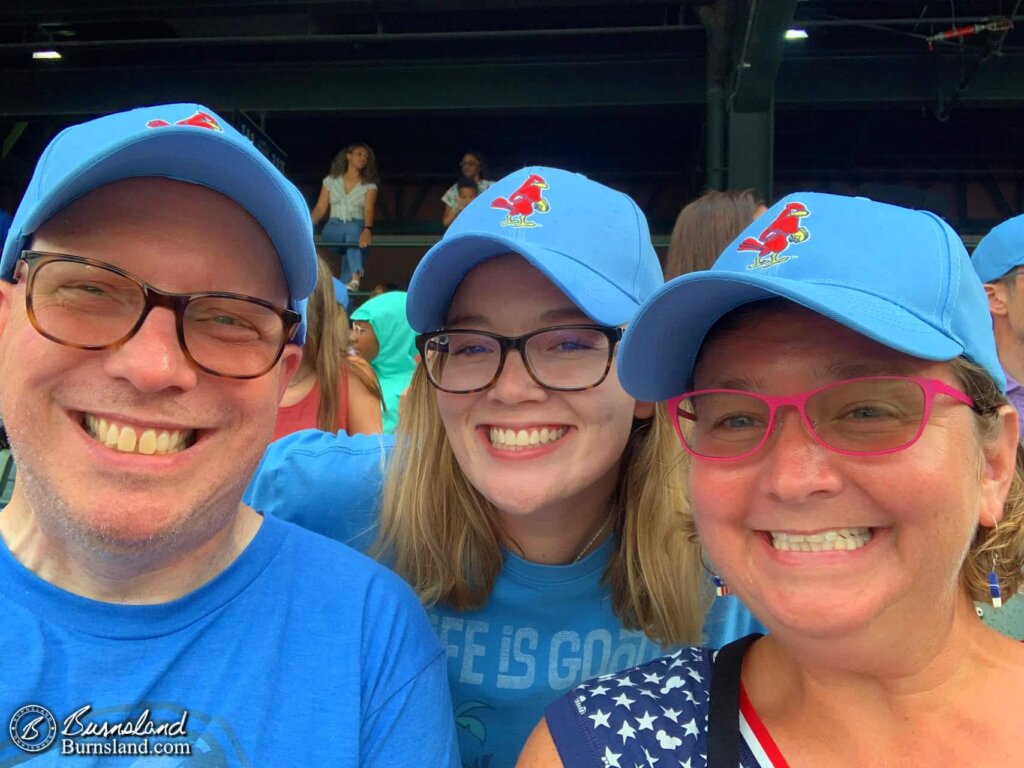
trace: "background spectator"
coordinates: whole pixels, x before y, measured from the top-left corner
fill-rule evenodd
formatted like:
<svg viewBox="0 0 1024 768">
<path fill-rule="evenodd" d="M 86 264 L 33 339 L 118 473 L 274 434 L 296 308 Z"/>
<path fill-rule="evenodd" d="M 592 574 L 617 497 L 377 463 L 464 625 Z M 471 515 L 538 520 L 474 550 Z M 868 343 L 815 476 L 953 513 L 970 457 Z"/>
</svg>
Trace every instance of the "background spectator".
<svg viewBox="0 0 1024 768">
<path fill-rule="evenodd" d="M 383 418 L 384 432 L 391 433 L 397 427 L 399 398 L 410 382 L 415 368 L 415 333 L 406 319 L 406 292 L 392 291 L 368 300 L 352 313 L 352 329 L 351 344 L 354 352 L 370 363 L 377 376 L 383 396 L 384 411 Z"/>
<path fill-rule="evenodd" d="M 461 176 L 469 179 L 475 182 L 478 194 L 484 191 L 494 183 L 483 178 L 486 171 L 483 155 L 475 150 L 465 153 L 460 163 Z M 445 227 L 449 226 L 465 204 L 460 202 L 458 182 L 447 189 L 442 198 L 445 205 L 442 221 Z"/>
<path fill-rule="evenodd" d="M 709 191 L 683 208 L 677 218 L 671 237 L 665 268 L 665 278 L 669 279 L 694 271 L 709 269 L 723 250 L 745 227 L 766 210 L 765 201 L 756 189 Z"/>
<path fill-rule="evenodd" d="M 371 243 L 377 196 L 378 171 L 375 153 L 367 144 L 357 143 L 346 147 L 334 158 L 328 175 L 324 179 L 318 200 L 311 213 L 312 222 L 315 227 L 329 211 L 330 217 L 321 234 L 323 240 L 330 242 L 356 243 L 352 246 L 332 248 L 340 254 L 344 249 L 341 280 L 353 291 L 358 290 L 364 267 L 365 250 Z"/>
<path fill-rule="evenodd" d="M 455 207 L 446 207 L 443 220 L 444 226 L 449 226 L 463 209 L 479 195 L 479 191 L 477 183 L 469 177 L 463 176 L 456 181 L 457 199 Z"/>
<path fill-rule="evenodd" d="M 378 282 L 371 291 L 370 298 L 375 297 L 388 292 L 397 291 L 401 291 L 402 289 L 399 285 L 393 282 Z"/>
<path fill-rule="evenodd" d="M 382 393 L 372 370 L 364 359 L 347 354 L 347 330 L 336 318 L 345 312 L 336 301 L 333 281 L 329 266 L 323 258 L 318 257 L 318 284 L 307 303 L 307 336 L 301 363 L 280 402 L 273 439 L 304 429 L 318 429 L 331 432 L 344 430 L 350 433 L 376 433 L 382 431 L 381 407 Z"/>
</svg>

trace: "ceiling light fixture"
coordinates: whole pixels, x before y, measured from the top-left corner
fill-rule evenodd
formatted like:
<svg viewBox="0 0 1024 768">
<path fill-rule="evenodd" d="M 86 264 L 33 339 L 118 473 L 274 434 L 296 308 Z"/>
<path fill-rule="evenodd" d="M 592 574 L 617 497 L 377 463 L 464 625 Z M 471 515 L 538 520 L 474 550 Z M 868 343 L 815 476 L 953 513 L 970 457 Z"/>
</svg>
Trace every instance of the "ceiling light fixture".
<svg viewBox="0 0 1024 768">
<path fill-rule="evenodd" d="M 787 40 L 803 40 L 809 38 L 807 30 L 794 28 L 786 30 L 784 37 Z"/>
<path fill-rule="evenodd" d="M 61 59 L 62 55 L 56 50 L 41 50 L 39 51 L 33 51 L 32 56 L 33 59 L 39 59 L 54 60 Z"/>
</svg>

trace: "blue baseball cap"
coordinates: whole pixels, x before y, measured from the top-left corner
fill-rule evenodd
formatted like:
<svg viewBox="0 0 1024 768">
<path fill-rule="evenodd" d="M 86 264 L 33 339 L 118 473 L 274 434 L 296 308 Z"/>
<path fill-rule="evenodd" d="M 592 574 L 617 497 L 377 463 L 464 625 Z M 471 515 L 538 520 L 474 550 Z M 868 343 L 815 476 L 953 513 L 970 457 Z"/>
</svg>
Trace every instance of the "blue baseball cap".
<svg viewBox="0 0 1024 768">
<path fill-rule="evenodd" d="M 926 360 L 947 361 L 963 355 L 982 367 L 1004 391 L 1006 380 L 997 355 L 986 295 L 958 235 L 938 216 L 860 198 L 817 193 L 795 193 L 784 198 L 751 224 L 726 248 L 711 269 L 673 279 L 649 298 L 626 331 L 618 355 L 619 377 L 625 389 L 636 398 L 649 401 L 664 400 L 686 391 L 692 385 L 693 367 L 704 338 L 718 320 L 738 306 L 778 296 L 808 308 L 892 349 Z"/>
<path fill-rule="evenodd" d="M 1004 276 L 1015 267 L 1024 264 L 1024 215 L 1018 215 L 996 226 L 979 242 L 972 256 L 972 265 L 983 283 L 992 282 Z"/>
<path fill-rule="evenodd" d="M 332 281 L 335 299 L 337 303 L 347 310 L 349 305 L 349 292 L 347 286 L 339 278 L 332 276 Z"/>
<path fill-rule="evenodd" d="M 40 226 L 67 205 L 100 186 L 123 179 L 139 177 L 164 177 L 201 185 L 220 192 L 249 212 L 267 232 L 280 258 L 289 291 L 289 307 L 301 313 L 317 279 L 317 263 L 308 209 L 302 195 L 247 138 L 207 107 L 196 104 L 167 104 L 112 114 L 65 129 L 45 148 L 10 228 L 0 258 L 0 279 L 11 280 L 22 250 L 29 247 L 31 236 Z M 305 315 L 294 339 L 301 344 L 305 337 Z"/>
<path fill-rule="evenodd" d="M 467 273 L 483 261 L 498 255 L 515 252 L 539 270 L 589 317 L 600 325 L 617 326 L 630 321 L 644 299 L 664 282 L 645 217 L 631 197 L 575 173 L 554 168 L 528 167 L 513 173 L 494 183 L 463 210 L 442 238 L 422 258 L 409 284 L 407 310 L 409 324 L 420 333 L 442 328 L 452 296 Z"/>
</svg>

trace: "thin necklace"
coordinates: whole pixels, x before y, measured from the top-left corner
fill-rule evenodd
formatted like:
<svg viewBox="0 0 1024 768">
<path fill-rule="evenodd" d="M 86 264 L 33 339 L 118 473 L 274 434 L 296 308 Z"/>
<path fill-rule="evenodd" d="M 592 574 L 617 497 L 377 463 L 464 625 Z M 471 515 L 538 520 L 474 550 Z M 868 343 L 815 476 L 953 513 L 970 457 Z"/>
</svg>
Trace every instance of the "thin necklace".
<svg viewBox="0 0 1024 768">
<path fill-rule="evenodd" d="M 573 561 L 573 565 L 580 560 L 589 550 L 598 538 L 605 530 L 612 517 L 613 513 L 610 511 L 601 526 L 590 539 L 582 549 Z"/>
</svg>

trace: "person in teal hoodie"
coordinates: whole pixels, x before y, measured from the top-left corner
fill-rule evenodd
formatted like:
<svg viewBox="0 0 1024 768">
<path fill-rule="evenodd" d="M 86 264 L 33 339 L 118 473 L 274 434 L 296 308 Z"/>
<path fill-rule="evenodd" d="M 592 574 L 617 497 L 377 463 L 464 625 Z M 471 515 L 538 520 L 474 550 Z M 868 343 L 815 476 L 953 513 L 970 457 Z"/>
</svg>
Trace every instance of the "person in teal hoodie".
<svg viewBox="0 0 1024 768">
<path fill-rule="evenodd" d="M 415 369 L 415 333 L 406 319 L 406 292 L 392 291 L 368 300 L 352 313 L 353 332 L 351 338 L 354 351 L 369 362 L 377 376 L 384 396 L 383 424 L 385 433 L 393 432 L 398 422 L 399 397 L 409 385 Z"/>
</svg>

